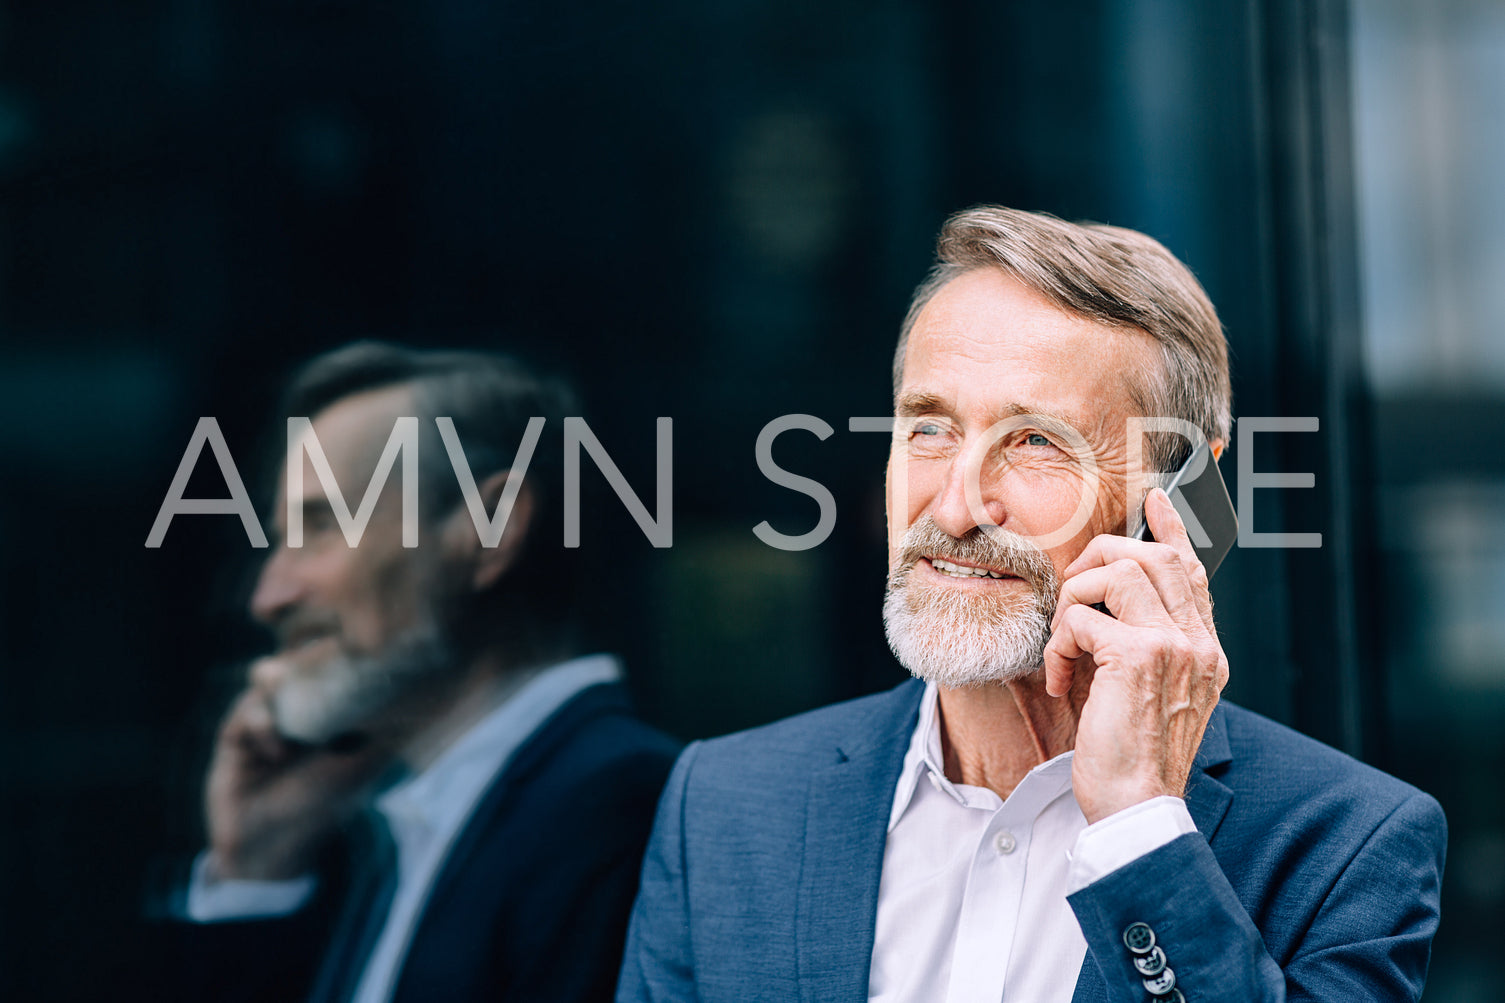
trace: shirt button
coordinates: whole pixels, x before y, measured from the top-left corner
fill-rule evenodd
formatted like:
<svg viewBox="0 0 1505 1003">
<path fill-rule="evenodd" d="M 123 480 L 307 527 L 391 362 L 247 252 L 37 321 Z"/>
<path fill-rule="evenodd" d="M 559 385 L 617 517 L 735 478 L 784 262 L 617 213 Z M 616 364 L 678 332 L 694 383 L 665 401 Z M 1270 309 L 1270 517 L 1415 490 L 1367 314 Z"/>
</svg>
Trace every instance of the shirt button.
<svg viewBox="0 0 1505 1003">
<path fill-rule="evenodd" d="M 1001 831 L 996 836 L 994 841 L 997 851 L 1001 854 L 1006 855 L 1012 853 L 1015 849 L 1017 845 L 1015 837 L 1008 831 Z"/>
</svg>

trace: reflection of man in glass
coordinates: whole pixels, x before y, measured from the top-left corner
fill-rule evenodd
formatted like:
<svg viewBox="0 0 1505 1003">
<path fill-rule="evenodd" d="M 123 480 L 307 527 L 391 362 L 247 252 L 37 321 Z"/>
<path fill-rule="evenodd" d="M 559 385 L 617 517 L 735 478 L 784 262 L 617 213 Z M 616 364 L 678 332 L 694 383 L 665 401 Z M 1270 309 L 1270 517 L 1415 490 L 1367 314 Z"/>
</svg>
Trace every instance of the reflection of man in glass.
<svg viewBox="0 0 1505 1003">
<path fill-rule="evenodd" d="M 1219 698 L 1230 671 L 1214 623 L 1208 577 L 1168 496 L 1138 488 L 1131 418 L 1172 418 L 1195 425 L 1219 454 L 1230 426 L 1227 349 L 1217 317 L 1195 277 L 1159 244 L 1139 233 L 993 207 L 958 213 L 941 232 L 939 265 L 917 292 L 895 356 L 895 433 L 888 466 L 889 586 L 884 619 L 893 651 L 917 678 L 891 691 L 687 749 L 669 780 L 647 856 L 618 999 L 741 1003 L 748 998 L 882 1001 L 1399 1000 L 1419 997 L 1437 919 L 1444 824 L 1437 803 L 1425 794 Z M 1126 536 L 1142 508 L 1153 542 Z"/>
<path fill-rule="evenodd" d="M 672 756 L 673 744 L 629 716 L 615 659 L 576 652 L 573 553 L 560 548 L 562 513 L 560 428 L 571 398 L 511 360 L 490 354 L 421 352 L 361 343 L 313 360 L 294 378 L 286 413 L 312 416 L 311 436 L 296 443 L 301 463 L 302 541 L 287 523 L 288 472 L 278 484 L 277 537 L 251 600 L 252 614 L 276 636 L 275 652 L 252 665 L 248 683 L 222 725 L 206 788 L 209 847 L 196 863 L 183 910 L 198 926 L 203 997 L 339 1000 L 598 999 L 609 997 L 652 807 Z M 402 465 L 382 461 L 396 424 L 415 415 L 419 426 L 417 539 L 405 538 Z M 351 545 L 340 522 L 389 466 L 357 545 Z M 470 472 L 458 476 L 434 418 L 450 418 Z M 523 471 L 519 451 L 532 419 L 542 417 L 544 430 Z M 481 528 L 511 503 L 500 539 L 483 541 Z M 331 496 L 319 456 L 350 505 Z"/>
</svg>

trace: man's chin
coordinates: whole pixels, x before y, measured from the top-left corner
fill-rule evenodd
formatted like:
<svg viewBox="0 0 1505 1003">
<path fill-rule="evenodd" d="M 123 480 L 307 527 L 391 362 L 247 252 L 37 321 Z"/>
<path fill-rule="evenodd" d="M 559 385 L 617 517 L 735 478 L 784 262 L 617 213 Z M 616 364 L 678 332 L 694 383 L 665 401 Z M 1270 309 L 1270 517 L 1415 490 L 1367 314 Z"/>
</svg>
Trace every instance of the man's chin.
<svg viewBox="0 0 1505 1003">
<path fill-rule="evenodd" d="M 1048 640 L 1048 621 L 1038 609 L 990 622 L 975 622 L 964 617 L 945 616 L 933 610 L 916 612 L 901 591 L 891 591 L 884 601 L 884 622 L 889 645 L 899 662 L 916 677 L 946 688 L 974 688 L 1000 685 L 1023 679 L 1041 670 L 1045 644 Z"/>
<path fill-rule="evenodd" d="M 1013 665 L 1003 666 L 988 664 L 964 664 L 951 657 L 943 650 L 918 658 L 899 657 L 900 662 L 914 677 L 946 689 L 974 690 L 1002 686 L 1028 678 L 1041 671 L 1041 665 L 1027 666 Z"/>
<path fill-rule="evenodd" d="M 1007 684 L 1030 676 L 1043 669 L 1043 643 L 1018 632 L 974 629 L 951 632 L 919 629 L 913 624 L 886 620 L 889 644 L 898 661 L 917 678 L 948 688 L 966 688 Z"/>
<path fill-rule="evenodd" d="M 321 689 L 311 692 L 311 688 L 293 682 L 278 688 L 271 698 L 273 721 L 279 734 L 292 741 L 315 746 L 330 746 L 363 729 L 368 723 L 369 714 L 347 701 L 340 701 Z"/>
<path fill-rule="evenodd" d="M 945 689 L 978 690 L 993 687 L 1000 687 L 1036 676 L 1043 671 L 1043 666 L 1030 667 L 1011 667 L 1005 668 L 987 667 L 977 672 L 964 671 L 960 672 L 953 671 L 945 674 L 941 677 L 927 680 Z"/>
<path fill-rule="evenodd" d="M 285 678 L 270 697 L 274 723 L 279 733 L 294 741 L 317 746 L 335 746 L 353 734 L 369 730 L 375 720 L 387 711 L 399 695 L 398 678 L 380 669 L 367 659 L 339 657 Z"/>
<path fill-rule="evenodd" d="M 279 732 L 296 741 L 319 746 L 338 746 L 354 735 L 390 729 L 399 707 L 440 678 L 456 663 L 452 653 L 437 628 L 427 626 L 407 632 L 388 643 L 378 655 L 344 653 L 286 676 L 271 697 L 273 720 Z"/>
</svg>

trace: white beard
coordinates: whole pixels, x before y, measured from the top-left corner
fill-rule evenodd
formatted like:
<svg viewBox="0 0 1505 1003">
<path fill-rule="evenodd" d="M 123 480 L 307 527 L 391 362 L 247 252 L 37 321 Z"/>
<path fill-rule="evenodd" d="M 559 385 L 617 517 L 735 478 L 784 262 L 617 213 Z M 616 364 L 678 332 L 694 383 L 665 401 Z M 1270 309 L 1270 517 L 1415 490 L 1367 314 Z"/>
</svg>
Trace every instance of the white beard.
<svg viewBox="0 0 1505 1003">
<path fill-rule="evenodd" d="M 891 572 L 882 611 L 889 645 L 897 658 L 914 676 L 947 688 L 972 687 L 1009 682 L 1040 669 L 1059 593 L 1059 578 L 1046 555 L 1019 535 L 996 527 L 975 531 L 960 541 L 945 534 L 927 518 L 916 522 L 906 533 L 896 569 Z M 1031 594 L 1020 597 L 978 596 L 958 588 L 916 582 L 909 572 L 921 556 L 950 557 L 1009 570 L 1030 584 Z"/>
<path fill-rule="evenodd" d="M 454 655 L 436 624 L 430 621 L 394 638 L 378 655 L 362 656 L 343 652 L 310 671 L 289 674 L 270 697 L 276 731 L 289 738 L 312 745 L 326 745 L 367 725 L 373 718 L 393 707 L 401 698 L 426 681 L 454 668 Z"/>
</svg>

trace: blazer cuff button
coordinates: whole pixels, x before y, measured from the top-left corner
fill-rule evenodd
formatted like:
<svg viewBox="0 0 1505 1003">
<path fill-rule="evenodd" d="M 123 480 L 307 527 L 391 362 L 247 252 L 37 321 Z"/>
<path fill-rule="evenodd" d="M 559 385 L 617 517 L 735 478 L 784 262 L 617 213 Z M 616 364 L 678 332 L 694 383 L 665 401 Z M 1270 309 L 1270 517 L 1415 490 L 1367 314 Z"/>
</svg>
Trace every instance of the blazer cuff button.
<svg viewBox="0 0 1505 1003">
<path fill-rule="evenodd" d="M 1133 954 L 1140 955 L 1148 954 L 1154 947 L 1156 942 L 1155 934 L 1148 924 L 1141 922 L 1134 922 L 1124 930 L 1123 937 L 1124 944 Z"/>
<path fill-rule="evenodd" d="M 1153 995 L 1159 997 L 1167 996 L 1174 990 L 1176 982 L 1173 970 L 1167 967 L 1157 975 L 1143 980 L 1143 984 L 1146 990 Z"/>
<path fill-rule="evenodd" d="M 1134 966 L 1140 975 L 1147 978 L 1157 976 L 1166 968 L 1166 957 L 1162 949 L 1158 946 L 1153 948 L 1149 954 L 1133 957 Z"/>
</svg>

